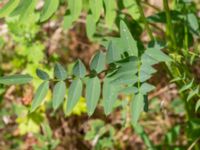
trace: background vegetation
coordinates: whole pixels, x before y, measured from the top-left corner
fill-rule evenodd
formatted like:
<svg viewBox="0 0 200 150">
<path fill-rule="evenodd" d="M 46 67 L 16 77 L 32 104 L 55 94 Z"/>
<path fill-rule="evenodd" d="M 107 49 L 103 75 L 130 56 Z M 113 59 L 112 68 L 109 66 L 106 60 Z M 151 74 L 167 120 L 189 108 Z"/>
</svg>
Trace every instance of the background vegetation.
<svg viewBox="0 0 200 150">
<path fill-rule="evenodd" d="M 95 149 L 99 150 L 110 149 L 170 149 L 185 150 L 200 149 L 200 121 L 199 117 L 200 97 L 199 91 L 200 73 L 200 0 L 140 0 L 28 0 L 0 0 L 0 108 L 0 149 L 11 150 L 21 149 L 48 150 L 76 150 Z M 28 82 L 28 84 L 17 85 Z"/>
</svg>

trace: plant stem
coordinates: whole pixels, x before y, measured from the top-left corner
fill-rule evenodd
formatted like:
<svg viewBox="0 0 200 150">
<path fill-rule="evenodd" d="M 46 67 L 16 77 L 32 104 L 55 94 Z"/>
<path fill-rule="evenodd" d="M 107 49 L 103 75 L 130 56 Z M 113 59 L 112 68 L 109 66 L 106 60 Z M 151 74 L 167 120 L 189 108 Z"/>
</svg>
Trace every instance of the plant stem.
<svg viewBox="0 0 200 150">
<path fill-rule="evenodd" d="M 144 14 L 144 12 L 140 2 L 140 0 L 136 0 L 136 2 L 138 6 L 140 13 L 142 21 L 144 22 L 145 28 L 147 31 L 149 37 L 153 42 L 154 38 L 152 32 L 150 28 L 147 20 Z"/>
<path fill-rule="evenodd" d="M 188 28 L 186 22 L 187 24 L 187 16 L 185 16 L 185 20 L 184 29 L 184 47 L 185 55 L 187 55 L 189 51 L 188 48 Z"/>
<path fill-rule="evenodd" d="M 188 47 L 188 28 L 185 24 L 184 26 L 184 55 L 187 56 L 188 56 L 189 52 Z"/>
<path fill-rule="evenodd" d="M 152 8 L 157 11 L 161 11 L 160 8 L 152 4 L 151 4 L 147 1 L 143 1 L 140 3 L 144 3 L 143 4 L 148 6 Z"/>
<path fill-rule="evenodd" d="M 167 26 L 166 31 L 166 35 L 169 39 L 170 45 L 171 48 L 176 49 L 177 47 L 175 37 L 173 28 L 171 20 L 170 9 L 169 10 L 168 0 L 163 0 L 163 3 L 166 16 Z"/>
</svg>

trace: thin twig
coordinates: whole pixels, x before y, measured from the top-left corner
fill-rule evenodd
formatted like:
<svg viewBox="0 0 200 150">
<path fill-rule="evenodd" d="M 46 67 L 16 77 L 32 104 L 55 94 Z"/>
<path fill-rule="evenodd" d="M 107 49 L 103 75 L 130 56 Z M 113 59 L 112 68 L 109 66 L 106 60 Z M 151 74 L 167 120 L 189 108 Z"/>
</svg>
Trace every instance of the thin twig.
<svg viewBox="0 0 200 150">
<path fill-rule="evenodd" d="M 156 6 L 151 4 L 147 1 L 142 1 L 142 3 L 152 8 L 157 11 L 161 11 L 162 10 L 158 7 L 156 7 Z"/>
<path fill-rule="evenodd" d="M 192 150 L 192 149 L 200 139 L 200 137 L 198 138 L 191 144 L 187 150 Z"/>
</svg>

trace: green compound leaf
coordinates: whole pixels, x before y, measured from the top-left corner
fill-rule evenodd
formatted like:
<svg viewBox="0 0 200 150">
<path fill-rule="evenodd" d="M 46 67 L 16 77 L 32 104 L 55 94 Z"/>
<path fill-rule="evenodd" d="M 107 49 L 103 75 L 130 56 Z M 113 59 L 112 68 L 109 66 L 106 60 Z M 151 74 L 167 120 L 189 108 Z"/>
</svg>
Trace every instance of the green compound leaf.
<svg viewBox="0 0 200 150">
<path fill-rule="evenodd" d="M 41 22 L 43 22 L 50 18 L 55 12 L 57 9 L 59 5 L 59 0 L 45 0 L 45 3 L 43 8 L 41 12 L 40 21 Z"/>
<path fill-rule="evenodd" d="M 134 95 L 136 96 L 132 99 L 130 108 L 131 112 L 131 121 L 134 127 L 135 126 L 136 126 L 140 115 L 143 110 L 144 106 L 144 98 L 143 94 L 139 93 L 136 95 Z"/>
<path fill-rule="evenodd" d="M 127 26 L 124 21 L 121 20 L 120 23 L 120 34 L 123 41 L 125 48 L 126 46 L 125 51 L 131 56 L 136 56 L 136 57 L 138 56 L 138 52 L 137 43 L 133 38 Z"/>
<path fill-rule="evenodd" d="M 86 69 L 84 65 L 81 60 L 78 59 L 76 63 L 73 68 L 73 74 L 77 77 L 81 78 L 85 77 L 86 73 Z"/>
<path fill-rule="evenodd" d="M 100 81 L 98 77 L 93 77 L 95 78 L 89 78 L 86 84 L 86 93 L 87 109 L 88 115 L 91 116 L 93 114 L 98 102 L 99 98 L 100 98 L 100 94 L 101 88 Z"/>
<path fill-rule="evenodd" d="M 106 60 L 105 55 L 103 52 L 99 51 L 94 55 L 94 58 L 93 56 L 92 60 L 90 64 L 90 69 L 93 70 L 94 70 L 98 73 L 99 73 L 105 69 L 105 58 Z"/>
<path fill-rule="evenodd" d="M 27 74 L 25 75 L 12 75 L 8 76 L 0 77 L 0 84 L 10 85 L 15 84 L 24 84 L 29 82 L 32 81 L 33 78 L 31 78 L 33 77 Z"/>
<path fill-rule="evenodd" d="M 4 5 L 6 6 L 2 6 L 4 7 L 0 9 L 0 18 L 2 18 L 8 16 L 18 5 L 20 1 L 21 0 L 10 0 Z"/>
<path fill-rule="evenodd" d="M 46 96 L 49 89 L 49 81 L 45 81 L 41 84 L 40 85 L 36 91 L 35 95 L 33 99 L 32 106 L 31 104 L 30 112 L 32 112 L 36 110 L 41 104 Z"/>
<path fill-rule="evenodd" d="M 52 102 L 54 110 L 55 110 L 59 107 L 62 102 L 63 102 L 66 91 L 66 85 L 63 81 L 59 81 L 58 84 L 57 82 L 53 90 Z"/>
<path fill-rule="evenodd" d="M 48 74 L 42 70 L 40 69 L 36 69 L 36 73 L 39 78 L 43 80 L 49 80 L 50 78 Z"/>
<path fill-rule="evenodd" d="M 56 64 L 54 68 L 54 75 L 57 79 L 61 80 L 65 80 L 67 77 L 67 73 L 63 66 L 61 64 L 57 63 Z"/>
<path fill-rule="evenodd" d="M 74 80 L 73 81 L 69 88 L 67 103 L 66 113 L 69 114 L 70 114 L 73 109 L 77 103 L 80 98 L 82 94 L 82 89 L 83 87 L 82 82 L 79 78 Z"/>
<path fill-rule="evenodd" d="M 92 13 L 92 17 L 93 17 L 95 22 L 97 22 L 99 20 L 103 6 L 103 4 L 102 0 L 89 0 L 89 3 L 90 9 Z"/>
</svg>

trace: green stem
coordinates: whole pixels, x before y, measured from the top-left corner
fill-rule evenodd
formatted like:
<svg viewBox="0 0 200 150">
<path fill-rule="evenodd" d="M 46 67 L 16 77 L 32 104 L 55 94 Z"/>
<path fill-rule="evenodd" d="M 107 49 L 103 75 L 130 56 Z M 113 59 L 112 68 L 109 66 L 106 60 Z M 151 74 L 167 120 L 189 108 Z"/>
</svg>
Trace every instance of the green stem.
<svg viewBox="0 0 200 150">
<path fill-rule="evenodd" d="M 138 6 L 142 21 L 144 22 L 145 28 L 147 31 L 149 37 L 153 42 L 154 38 L 152 32 L 150 28 L 147 20 L 144 14 L 144 12 L 140 2 L 140 0 L 136 0 L 137 6 Z"/>
<path fill-rule="evenodd" d="M 174 32 L 171 20 L 170 9 L 169 10 L 168 0 L 163 0 L 163 3 L 166 16 L 167 25 L 166 32 L 166 36 L 169 38 L 170 46 L 171 47 L 174 49 L 176 49 L 177 46 L 176 43 Z"/>
<path fill-rule="evenodd" d="M 185 20 L 184 31 L 185 32 L 184 35 L 184 48 L 185 52 L 184 50 L 185 54 L 186 55 L 187 55 L 189 51 L 188 50 L 188 28 L 186 23 L 187 21 L 187 16 L 185 16 Z"/>
</svg>

